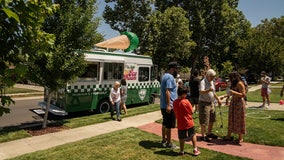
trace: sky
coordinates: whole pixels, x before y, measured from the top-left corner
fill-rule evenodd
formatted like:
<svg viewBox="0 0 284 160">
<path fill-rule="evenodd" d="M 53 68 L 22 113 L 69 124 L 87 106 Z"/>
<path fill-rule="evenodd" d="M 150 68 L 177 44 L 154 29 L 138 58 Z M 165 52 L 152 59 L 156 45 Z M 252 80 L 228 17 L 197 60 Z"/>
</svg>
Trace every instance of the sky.
<svg viewBox="0 0 284 160">
<path fill-rule="evenodd" d="M 238 9 L 243 12 L 243 13 L 248 21 L 250 21 L 253 27 L 258 26 L 256 25 L 261 24 L 261 20 L 265 19 L 265 18 L 269 19 L 274 18 L 279 18 L 284 15 L 284 0 L 239 0 L 239 4 Z M 105 35 L 105 39 L 109 39 L 120 35 L 120 33 L 111 29 L 110 26 L 102 21 L 100 27 L 99 25 L 98 31 L 104 35 Z M 102 13 L 104 9 L 105 5 L 105 4 L 104 0 L 98 0 L 99 8 L 97 15 L 98 16 L 102 17 Z"/>
</svg>

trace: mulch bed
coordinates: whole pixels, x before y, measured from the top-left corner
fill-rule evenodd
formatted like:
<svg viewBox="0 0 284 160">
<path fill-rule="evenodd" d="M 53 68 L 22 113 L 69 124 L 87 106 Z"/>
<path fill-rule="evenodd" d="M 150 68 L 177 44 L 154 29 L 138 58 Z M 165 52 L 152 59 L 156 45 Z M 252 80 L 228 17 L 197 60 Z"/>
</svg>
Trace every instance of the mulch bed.
<svg viewBox="0 0 284 160">
<path fill-rule="evenodd" d="M 43 125 L 39 125 L 31 127 L 25 129 L 27 132 L 33 136 L 37 136 L 46 134 L 51 133 L 58 132 L 60 131 L 69 129 L 68 127 L 61 124 L 51 123 L 52 124 L 47 124 L 47 127 L 43 129 L 42 126 Z"/>
</svg>

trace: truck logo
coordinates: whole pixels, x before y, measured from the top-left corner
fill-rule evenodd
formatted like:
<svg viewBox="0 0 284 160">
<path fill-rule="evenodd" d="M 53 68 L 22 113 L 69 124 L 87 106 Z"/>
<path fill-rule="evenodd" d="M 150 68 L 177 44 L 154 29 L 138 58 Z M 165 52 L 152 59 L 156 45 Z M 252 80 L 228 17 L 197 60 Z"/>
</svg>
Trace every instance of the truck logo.
<svg viewBox="0 0 284 160">
<path fill-rule="evenodd" d="M 141 101 L 143 101 L 146 95 L 147 90 L 146 89 L 142 89 L 138 91 L 139 97 Z"/>
<path fill-rule="evenodd" d="M 137 73 L 138 72 L 134 71 L 135 67 L 134 65 L 127 65 L 124 71 L 124 79 L 129 80 L 137 80 Z"/>
</svg>

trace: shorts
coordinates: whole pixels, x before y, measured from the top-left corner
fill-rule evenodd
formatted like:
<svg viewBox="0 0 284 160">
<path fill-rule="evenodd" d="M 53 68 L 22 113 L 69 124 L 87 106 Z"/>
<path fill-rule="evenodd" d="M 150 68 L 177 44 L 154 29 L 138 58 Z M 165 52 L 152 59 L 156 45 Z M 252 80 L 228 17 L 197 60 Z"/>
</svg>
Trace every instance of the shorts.
<svg viewBox="0 0 284 160">
<path fill-rule="evenodd" d="M 124 104 L 126 103 L 127 97 L 128 96 L 122 96 L 121 99 L 121 103 Z"/>
<path fill-rule="evenodd" d="M 200 125 L 205 125 L 207 126 L 210 122 L 214 122 L 216 121 L 216 117 L 215 108 L 213 104 L 214 103 L 199 101 L 199 121 Z"/>
<path fill-rule="evenodd" d="M 165 128 L 175 128 L 176 120 L 175 115 L 173 110 L 172 108 L 170 113 L 168 113 L 167 114 L 166 109 L 161 109 L 161 111 L 163 119 L 163 123 L 162 123 Z"/>
<path fill-rule="evenodd" d="M 186 130 L 178 130 L 178 138 L 180 139 L 191 138 L 195 135 L 195 131 L 194 127 L 192 127 Z"/>
<path fill-rule="evenodd" d="M 191 104 L 198 104 L 199 102 L 199 97 L 191 97 L 190 100 Z"/>
<path fill-rule="evenodd" d="M 267 88 L 262 88 L 261 91 L 261 96 L 263 97 L 267 97 L 268 95 Z"/>
</svg>

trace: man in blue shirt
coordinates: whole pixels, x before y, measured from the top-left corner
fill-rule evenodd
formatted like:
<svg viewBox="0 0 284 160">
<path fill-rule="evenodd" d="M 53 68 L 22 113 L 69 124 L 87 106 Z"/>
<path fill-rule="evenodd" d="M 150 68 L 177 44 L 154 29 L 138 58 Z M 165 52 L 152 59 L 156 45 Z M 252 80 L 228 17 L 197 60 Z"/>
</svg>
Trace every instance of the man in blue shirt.
<svg viewBox="0 0 284 160">
<path fill-rule="evenodd" d="M 175 116 L 173 109 L 173 101 L 177 99 L 177 86 L 175 80 L 176 77 L 179 71 L 179 64 L 176 62 L 170 62 L 168 65 L 168 72 L 163 75 L 161 82 L 161 87 L 160 104 L 161 112 L 163 117 L 162 134 L 162 144 L 164 147 L 171 148 L 178 148 L 177 146 L 171 143 L 171 128 L 175 128 L 176 119 Z"/>
</svg>

